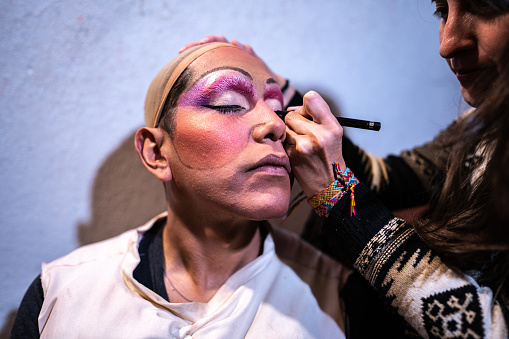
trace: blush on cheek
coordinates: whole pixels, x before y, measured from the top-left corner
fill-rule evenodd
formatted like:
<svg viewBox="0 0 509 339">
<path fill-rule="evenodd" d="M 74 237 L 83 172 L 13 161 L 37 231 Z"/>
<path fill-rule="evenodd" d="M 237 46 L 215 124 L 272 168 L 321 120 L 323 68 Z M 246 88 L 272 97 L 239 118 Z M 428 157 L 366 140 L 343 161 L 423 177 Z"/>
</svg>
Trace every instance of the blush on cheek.
<svg viewBox="0 0 509 339">
<path fill-rule="evenodd" d="M 245 137 L 239 128 L 238 124 L 228 123 L 227 119 L 216 119 L 212 122 L 208 119 L 199 120 L 197 119 L 177 119 L 176 127 L 173 137 L 174 144 L 180 160 L 185 166 L 196 169 L 202 169 L 220 167 L 232 161 L 245 146 Z"/>
</svg>

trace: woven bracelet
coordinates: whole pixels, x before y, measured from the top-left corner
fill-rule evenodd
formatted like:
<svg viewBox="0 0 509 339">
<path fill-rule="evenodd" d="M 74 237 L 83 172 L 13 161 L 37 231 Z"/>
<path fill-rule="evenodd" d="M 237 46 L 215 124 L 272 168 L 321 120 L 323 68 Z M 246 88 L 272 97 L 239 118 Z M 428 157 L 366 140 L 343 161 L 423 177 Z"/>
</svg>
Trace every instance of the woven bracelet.
<svg viewBox="0 0 509 339">
<path fill-rule="evenodd" d="M 325 189 L 313 197 L 308 199 L 308 203 L 313 207 L 316 213 L 320 216 L 328 216 L 331 210 L 334 206 L 343 196 L 349 192 L 351 192 L 350 214 L 351 216 L 355 214 L 355 210 L 354 187 L 360 182 L 355 177 L 349 168 L 346 168 L 344 172 L 340 172 L 339 166 L 337 163 L 333 163 L 334 172 L 337 179 L 333 182 Z"/>
</svg>

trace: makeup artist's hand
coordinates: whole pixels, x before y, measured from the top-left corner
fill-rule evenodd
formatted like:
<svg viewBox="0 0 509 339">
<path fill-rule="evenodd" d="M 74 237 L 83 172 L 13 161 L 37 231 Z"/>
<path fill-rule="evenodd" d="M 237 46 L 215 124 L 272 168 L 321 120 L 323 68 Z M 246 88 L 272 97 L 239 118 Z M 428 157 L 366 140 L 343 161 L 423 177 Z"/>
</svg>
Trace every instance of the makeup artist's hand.
<svg viewBox="0 0 509 339">
<path fill-rule="evenodd" d="M 179 50 L 179 54 L 180 53 L 191 47 L 212 42 L 223 42 L 230 43 L 234 45 L 248 53 L 264 62 L 263 59 L 258 56 L 250 45 L 240 43 L 239 41 L 234 39 L 230 42 L 227 38 L 221 35 L 209 35 L 204 38 L 200 40 L 194 41 L 187 43 L 184 47 Z M 286 82 L 286 78 L 273 72 L 265 63 L 265 66 L 269 72 L 271 76 L 282 89 Z M 285 107 L 291 99 L 293 95 L 295 90 L 290 84 L 285 92 L 283 96 Z"/>
<path fill-rule="evenodd" d="M 346 168 L 342 153 L 342 142 L 343 130 L 324 99 L 317 92 L 311 91 L 304 95 L 303 106 L 286 115 L 285 120 L 287 128 L 285 149 L 291 161 L 292 171 L 307 197 L 311 198 L 329 186 L 335 180 L 332 163 L 337 162 L 343 172 Z"/>
<path fill-rule="evenodd" d="M 221 35 L 209 35 L 204 38 L 203 39 L 189 42 L 183 47 L 179 50 L 179 54 L 186 50 L 192 47 L 212 42 L 221 42 L 230 43 L 228 39 L 225 37 Z"/>
</svg>

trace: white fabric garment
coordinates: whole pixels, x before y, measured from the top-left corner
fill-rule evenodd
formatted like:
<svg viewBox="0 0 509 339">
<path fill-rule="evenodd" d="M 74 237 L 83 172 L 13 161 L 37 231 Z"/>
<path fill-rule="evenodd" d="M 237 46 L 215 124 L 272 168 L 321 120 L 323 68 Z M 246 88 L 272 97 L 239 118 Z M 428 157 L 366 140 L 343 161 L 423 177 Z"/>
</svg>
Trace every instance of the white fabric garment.
<svg viewBox="0 0 509 339">
<path fill-rule="evenodd" d="M 67 255 L 48 264 L 43 264 L 41 279 L 45 297 L 39 318 L 40 338 L 252 338 L 345 338 L 335 321 L 321 310 L 309 287 L 286 265 L 276 256 L 273 239 L 269 233 L 265 241 L 263 254 L 231 276 L 208 303 L 170 303 L 134 279 L 133 272 L 140 261 L 138 250 L 138 245 L 143 233 L 155 224 L 157 217 L 145 225 L 103 242 L 82 247 Z"/>
</svg>

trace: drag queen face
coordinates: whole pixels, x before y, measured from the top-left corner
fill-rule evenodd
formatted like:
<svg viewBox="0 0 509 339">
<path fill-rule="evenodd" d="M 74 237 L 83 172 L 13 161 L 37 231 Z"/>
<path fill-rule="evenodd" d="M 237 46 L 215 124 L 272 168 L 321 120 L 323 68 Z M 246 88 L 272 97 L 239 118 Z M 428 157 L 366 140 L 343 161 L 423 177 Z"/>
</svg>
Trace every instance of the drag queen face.
<svg viewBox="0 0 509 339">
<path fill-rule="evenodd" d="M 189 86 L 180 97 L 174 115 L 173 129 L 170 137 L 171 143 L 168 153 L 172 175 L 171 193 L 179 203 L 199 208 L 209 208 L 212 215 L 222 218 L 243 218 L 251 220 L 261 220 L 283 216 L 288 207 L 290 195 L 290 163 L 283 146 L 286 125 L 273 111 L 282 109 L 282 95 L 278 86 L 270 76 L 263 63 L 249 54 L 235 47 L 222 47 L 207 52 L 192 62 L 189 68 L 192 75 Z"/>
</svg>

